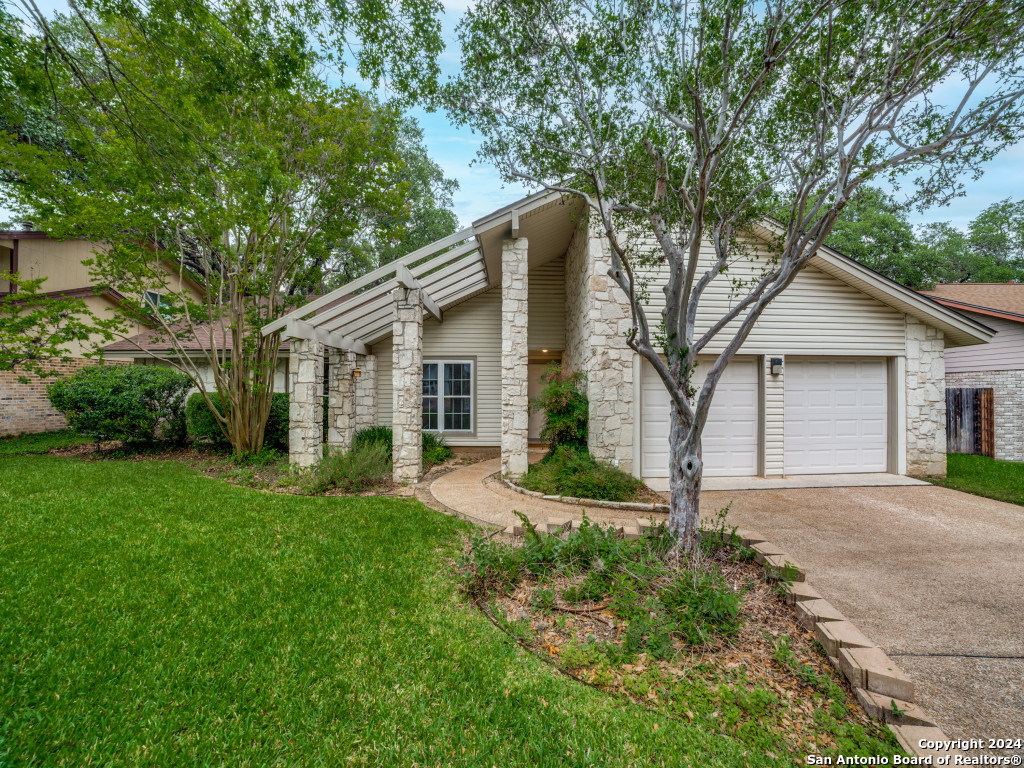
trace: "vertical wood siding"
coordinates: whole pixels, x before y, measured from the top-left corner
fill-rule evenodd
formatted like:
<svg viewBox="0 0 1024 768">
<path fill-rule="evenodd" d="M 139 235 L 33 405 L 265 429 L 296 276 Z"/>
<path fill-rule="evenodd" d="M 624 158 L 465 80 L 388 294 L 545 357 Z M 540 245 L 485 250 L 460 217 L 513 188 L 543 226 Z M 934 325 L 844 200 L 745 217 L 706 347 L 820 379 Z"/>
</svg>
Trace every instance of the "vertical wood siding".
<svg viewBox="0 0 1024 768">
<path fill-rule="evenodd" d="M 499 288 L 488 291 L 445 312 L 443 324 L 429 317 L 424 320 L 423 337 L 423 356 L 425 361 L 432 359 L 457 359 L 476 358 L 474 410 L 475 435 L 444 434 L 445 439 L 450 445 L 459 446 L 475 445 L 482 446 L 500 445 L 501 424 L 501 292 Z M 390 338 L 373 345 L 378 367 L 378 424 L 390 425 L 392 420 L 392 346 Z"/>
<path fill-rule="evenodd" d="M 561 256 L 542 265 L 530 268 L 528 276 L 528 346 L 530 350 L 561 350 L 565 348 L 565 257 Z"/>
</svg>

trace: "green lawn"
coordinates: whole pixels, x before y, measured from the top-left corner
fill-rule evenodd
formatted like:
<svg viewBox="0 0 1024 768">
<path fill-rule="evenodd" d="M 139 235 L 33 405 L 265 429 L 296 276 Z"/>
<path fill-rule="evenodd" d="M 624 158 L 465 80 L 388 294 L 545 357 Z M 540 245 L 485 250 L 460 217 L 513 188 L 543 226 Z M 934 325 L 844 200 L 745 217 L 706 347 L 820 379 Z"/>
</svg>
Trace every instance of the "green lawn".
<svg viewBox="0 0 1024 768">
<path fill-rule="evenodd" d="M 0 766 L 347 765 L 595 765 L 789 765 L 789 756 L 774 761 L 726 735 L 713 734 L 575 682 L 517 647 L 458 596 L 449 567 L 467 525 L 408 500 L 373 498 L 310 498 L 262 493 L 211 479 L 173 462 L 85 462 L 49 456 L 24 456 L 0 460 Z"/>
<path fill-rule="evenodd" d="M 87 444 L 90 440 L 69 430 L 62 430 L 49 432 L 0 437 L 0 458 L 16 455 L 44 454 L 54 449 L 70 447 Z"/>
<path fill-rule="evenodd" d="M 1024 464 L 1016 462 L 1000 461 L 984 456 L 961 454 L 947 454 L 947 477 L 928 477 L 929 481 L 938 485 L 986 497 L 1024 506 Z"/>
</svg>

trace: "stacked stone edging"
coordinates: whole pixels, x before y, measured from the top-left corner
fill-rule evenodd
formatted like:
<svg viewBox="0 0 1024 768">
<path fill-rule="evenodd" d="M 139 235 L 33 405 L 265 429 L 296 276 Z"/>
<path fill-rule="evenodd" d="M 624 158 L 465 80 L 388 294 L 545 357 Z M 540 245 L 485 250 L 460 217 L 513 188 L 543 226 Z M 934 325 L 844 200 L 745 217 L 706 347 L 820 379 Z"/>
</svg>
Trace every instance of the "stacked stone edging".
<svg viewBox="0 0 1024 768">
<path fill-rule="evenodd" d="M 523 488 L 506 478 L 500 478 L 504 484 L 515 492 L 549 501 L 553 501 L 582 506 L 589 506 L 607 509 L 630 511 L 652 512 L 665 514 L 669 513 L 669 505 L 656 503 L 632 502 L 617 502 L 547 494 Z"/>
</svg>

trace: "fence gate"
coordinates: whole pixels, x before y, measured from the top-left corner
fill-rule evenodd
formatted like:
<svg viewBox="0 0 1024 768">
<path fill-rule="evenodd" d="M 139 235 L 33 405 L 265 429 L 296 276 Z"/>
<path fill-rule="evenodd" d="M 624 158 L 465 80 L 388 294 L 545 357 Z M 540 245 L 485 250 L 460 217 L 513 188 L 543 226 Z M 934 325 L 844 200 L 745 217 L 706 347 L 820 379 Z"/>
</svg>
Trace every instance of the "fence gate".
<svg viewBox="0 0 1024 768">
<path fill-rule="evenodd" d="M 946 401 L 947 452 L 983 455 L 994 457 L 994 400 L 992 388 L 946 388 Z"/>
</svg>

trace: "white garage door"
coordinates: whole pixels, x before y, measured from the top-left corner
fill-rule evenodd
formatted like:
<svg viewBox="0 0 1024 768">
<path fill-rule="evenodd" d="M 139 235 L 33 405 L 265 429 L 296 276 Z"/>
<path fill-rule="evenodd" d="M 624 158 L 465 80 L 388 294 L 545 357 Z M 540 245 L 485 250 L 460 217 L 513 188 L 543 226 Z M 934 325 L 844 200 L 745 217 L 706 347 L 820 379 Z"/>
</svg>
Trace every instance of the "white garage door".
<svg viewBox="0 0 1024 768">
<path fill-rule="evenodd" d="M 881 472 L 887 471 L 887 366 L 884 358 L 815 359 L 786 357 L 784 370 L 785 410 L 785 471 L 786 475 L 829 473 Z"/>
<path fill-rule="evenodd" d="M 757 474 L 758 454 L 758 371 L 756 360 L 736 359 L 728 366 L 718 385 L 703 434 L 702 451 L 705 476 L 752 476 Z M 670 400 L 667 392 L 651 365 L 644 360 L 641 387 L 641 464 L 643 477 L 668 477 L 668 446 Z M 702 361 L 697 370 L 697 387 L 703 380 L 703 373 L 713 361 Z"/>
</svg>

